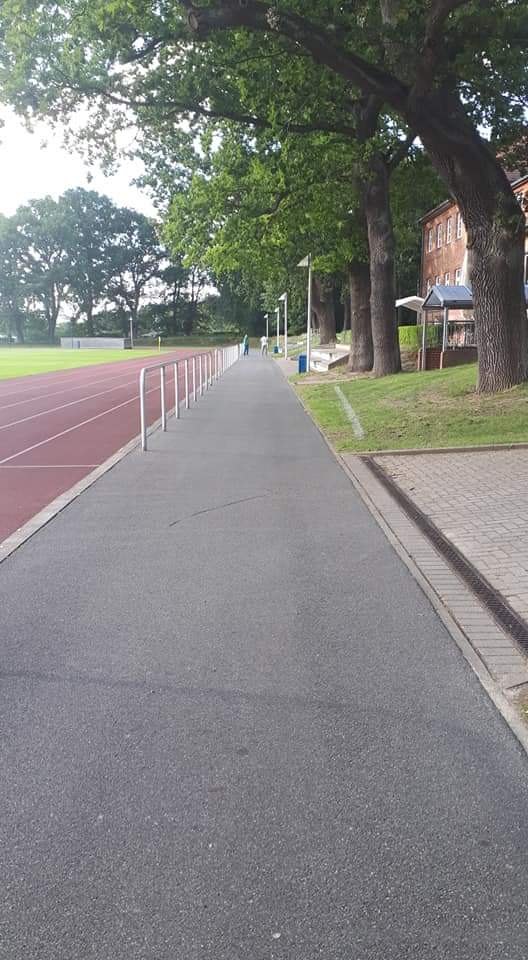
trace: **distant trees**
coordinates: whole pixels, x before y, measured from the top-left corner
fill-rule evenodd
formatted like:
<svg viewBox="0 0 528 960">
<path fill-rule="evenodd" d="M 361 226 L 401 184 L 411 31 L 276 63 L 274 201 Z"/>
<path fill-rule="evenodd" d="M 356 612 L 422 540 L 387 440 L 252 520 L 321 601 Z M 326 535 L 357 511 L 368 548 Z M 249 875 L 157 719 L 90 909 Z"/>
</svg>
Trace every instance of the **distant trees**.
<svg viewBox="0 0 528 960">
<path fill-rule="evenodd" d="M 0 216 L 0 327 L 21 343 L 36 327 L 50 343 L 55 340 L 58 321 L 68 318 L 70 323 L 82 322 L 85 335 L 92 335 L 101 330 L 127 333 L 131 318 L 136 333 L 140 325 L 143 306 L 149 301 L 155 310 L 145 314 L 145 322 L 151 324 L 156 307 L 165 333 L 190 333 L 197 319 L 199 298 L 206 282 L 204 271 L 185 267 L 181 257 L 172 258 L 158 236 L 157 224 L 137 211 L 116 206 L 109 198 L 94 191 L 77 188 L 66 191 L 58 200 L 46 196 L 18 208 L 12 217 Z"/>
</svg>

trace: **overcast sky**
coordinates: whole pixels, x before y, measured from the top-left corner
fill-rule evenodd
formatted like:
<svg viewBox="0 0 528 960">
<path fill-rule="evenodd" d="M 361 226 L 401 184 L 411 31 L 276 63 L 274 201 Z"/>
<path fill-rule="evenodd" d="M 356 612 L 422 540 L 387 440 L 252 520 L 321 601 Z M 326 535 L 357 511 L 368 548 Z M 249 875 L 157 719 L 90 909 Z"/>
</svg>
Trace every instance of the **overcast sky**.
<svg viewBox="0 0 528 960">
<path fill-rule="evenodd" d="M 132 207 L 148 215 L 154 215 L 154 209 L 147 195 L 131 185 L 131 180 L 141 172 L 140 165 L 131 162 L 123 163 L 118 173 L 111 177 L 105 177 L 97 168 L 88 168 L 80 157 L 63 149 L 58 135 L 41 124 L 34 133 L 28 133 L 19 119 L 9 109 L 1 108 L 0 117 L 5 120 L 5 126 L 0 129 L 0 212 L 10 216 L 20 204 L 49 194 L 56 198 L 66 189 L 81 186 L 109 195 L 117 204 Z M 48 144 L 42 148 L 43 139 Z M 93 177 L 89 181 L 89 171 Z"/>
</svg>

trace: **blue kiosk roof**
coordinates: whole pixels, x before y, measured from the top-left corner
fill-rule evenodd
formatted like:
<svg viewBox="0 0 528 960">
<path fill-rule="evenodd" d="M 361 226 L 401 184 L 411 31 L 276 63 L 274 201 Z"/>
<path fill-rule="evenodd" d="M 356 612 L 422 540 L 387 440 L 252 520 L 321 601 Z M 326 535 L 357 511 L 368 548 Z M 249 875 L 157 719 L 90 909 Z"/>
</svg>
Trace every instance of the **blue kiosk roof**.
<svg viewBox="0 0 528 960">
<path fill-rule="evenodd" d="M 455 309 L 472 309 L 473 303 L 472 292 L 467 286 L 459 285 L 434 285 L 430 290 L 422 306 L 422 310 Z"/>
<path fill-rule="evenodd" d="M 461 285 L 434 285 L 430 290 L 422 306 L 422 310 L 457 309 L 473 309 L 473 299 L 471 290 L 467 286 Z M 524 286 L 525 294 L 525 298 L 528 305 L 528 284 Z"/>
</svg>

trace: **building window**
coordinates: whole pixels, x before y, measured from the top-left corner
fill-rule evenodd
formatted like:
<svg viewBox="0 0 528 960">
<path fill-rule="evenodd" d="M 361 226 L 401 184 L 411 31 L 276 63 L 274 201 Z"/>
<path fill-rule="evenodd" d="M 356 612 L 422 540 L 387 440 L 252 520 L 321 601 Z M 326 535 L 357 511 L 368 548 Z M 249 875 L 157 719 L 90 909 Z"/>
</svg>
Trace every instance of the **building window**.
<svg viewBox="0 0 528 960">
<path fill-rule="evenodd" d="M 430 293 L 428 292 L 430 291 L 432 286 L 432 282 L 430 278 L 428 278 L 427 281 L 427 288 L 426 293 Z"/>
<path fill-rule="evenodd" d="M 461 268 L 457 268 L 455 272 L 455 285 L 457 285 L 457 286 L 461 284 Z"/>
<path fill-rule="evenodd" d="M 528 254 L 525 254 L 524 263 L 524 283 L 528 285 Z"/>
<path fill-rule="evenodd" d="M 450 283 L 450 273 L 448 272 L 446 272 L 444 278 L 444 283 L 447 287 Z"/>
<path fill-rule="evenodd" d="M 452 225 L 453 221 L 451 216 L 447 219 L 446 232 L 446 243 L 451 243 L 452 241 Z"/>
<path fill-rule="evenodd" d="M 462 237 L 462 227 L 463 223 L 461 215 L 459 211 L 457 214 L 456 227 L 456 238 L 459 239 Z"/>
<path fill-rule="evenodd" d="M 437 276 L 435 281 L 436 285 L 442 285 L 442 278 L 441 276 Z"/>
<path fill-rule="evenodd" d="M 436 230 L 436 242 L 437 248 L 438 248 L 442 246 L 442 224 L 438 224 Z"/>
<path fill-rule="evenodd" d="M 433 249 L 433 229 L 431 228 L 428 233 L 428 252 L 431 252 Z"/>
</svg>

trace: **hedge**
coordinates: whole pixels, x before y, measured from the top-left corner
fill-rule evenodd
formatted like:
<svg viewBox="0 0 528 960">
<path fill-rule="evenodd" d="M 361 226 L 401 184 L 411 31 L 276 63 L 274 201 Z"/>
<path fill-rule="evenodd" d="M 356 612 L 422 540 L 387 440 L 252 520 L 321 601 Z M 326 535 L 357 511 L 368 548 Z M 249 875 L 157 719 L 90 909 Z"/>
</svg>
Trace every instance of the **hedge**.
<svg viewBox="0 0 528 960">
<path fill-rule="evenodd" d="M 422 346 L 423 329 L 422 325 L 399 326 L 399 339 L 400 347 L 412 350 L 418 350 Z M 438 335 L 436 329 L 431 325 L 427 327 L 427 345 L 432 346 L 436 345 Z"/>
</svg>

